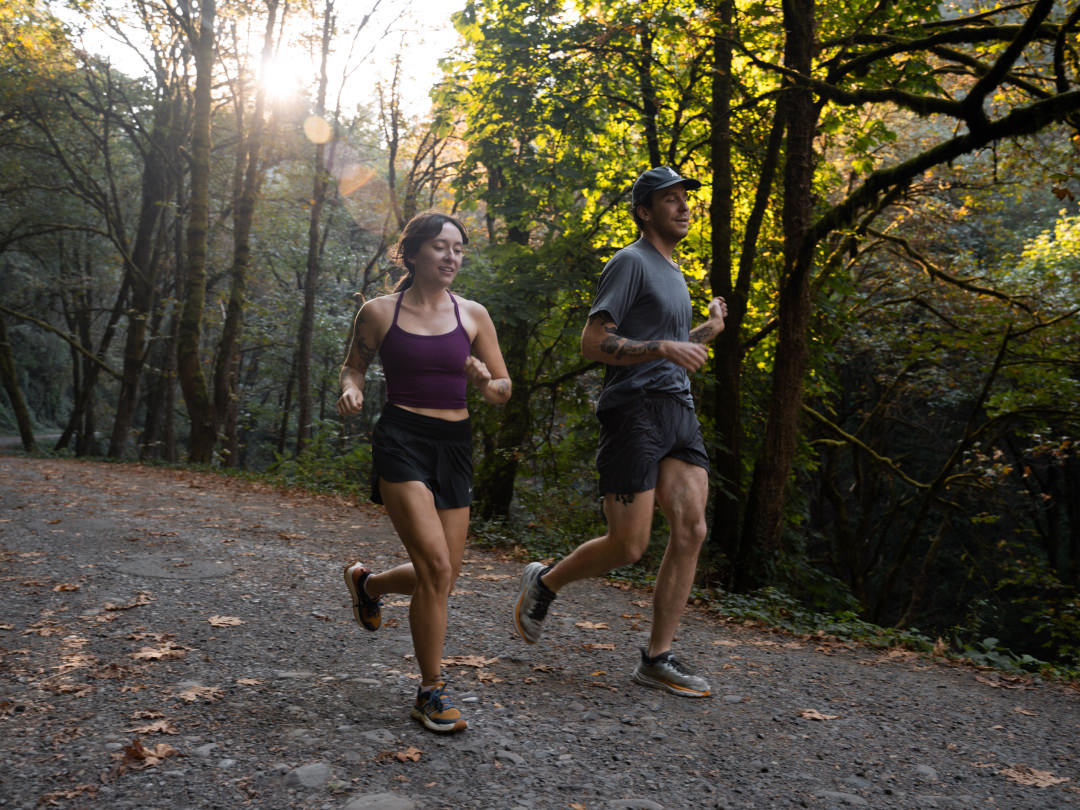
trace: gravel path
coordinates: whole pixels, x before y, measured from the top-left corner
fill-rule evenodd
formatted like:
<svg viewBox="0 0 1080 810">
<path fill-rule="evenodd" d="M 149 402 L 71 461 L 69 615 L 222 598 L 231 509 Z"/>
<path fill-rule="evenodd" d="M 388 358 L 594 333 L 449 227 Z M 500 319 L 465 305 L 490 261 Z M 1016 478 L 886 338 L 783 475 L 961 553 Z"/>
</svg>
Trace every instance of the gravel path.
<svg viewBox="0 0 1080 810">
<path fill-rule="evenodd" d="M 692 610 L 684 621 L 677 649 L 713 682 L 713 698 L 684 700 L 637 686 L 628 679 L 650 617 L 648 594 L 592 581 L 571 586 L 555 604 L 544 641 L 530 648 L 515 635 L 511 614 L 522 561 L 471 549 L 452 601 L 447 673 L 471 728 L 450 738 L 432 735 L 407 716 L 416 685 L 404 600 L 388 600 L 382 630 L 370 635 L 353 623 L 340 567 L 356 557 L 379 570 L 405 557 L 384 515 L 375 507 L 282 492 L 202 473 L 0 455 L 0 808 L 309 808 L 405 810 L 412 808 L 920 808 L 1060 808 L 1080 805 L 1080 691 L 1066 686 L 936 663 L 900 651 L 885 654 L 824 640 L 779 635 Z"/>
</svg>

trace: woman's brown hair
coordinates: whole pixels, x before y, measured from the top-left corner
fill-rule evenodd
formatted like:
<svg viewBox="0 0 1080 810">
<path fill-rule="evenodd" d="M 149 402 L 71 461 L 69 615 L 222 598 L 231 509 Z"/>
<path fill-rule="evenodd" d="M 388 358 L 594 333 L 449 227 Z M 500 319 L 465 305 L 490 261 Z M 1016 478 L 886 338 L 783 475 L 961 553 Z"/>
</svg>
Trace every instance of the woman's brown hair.
<svg viewBox="0 0 1080 810">
<path fill-rule="evenodd" d="M 390 253 L 391 257 L 396 263 L 405 268 L 407 272 L 394 286 L 392 292 L 402 292 L 412 285 L 414 268 L 411 259 L 420 249 L 423 243 L 438 236 L 448 222 L 456 227 L 462 235 L 462 244 L 467 245 L 469 241 L 466 229 L 459 220 L 451 216 L 433 211 L 416 214 L 406 225 L 398 241 Z"/>
</svg>

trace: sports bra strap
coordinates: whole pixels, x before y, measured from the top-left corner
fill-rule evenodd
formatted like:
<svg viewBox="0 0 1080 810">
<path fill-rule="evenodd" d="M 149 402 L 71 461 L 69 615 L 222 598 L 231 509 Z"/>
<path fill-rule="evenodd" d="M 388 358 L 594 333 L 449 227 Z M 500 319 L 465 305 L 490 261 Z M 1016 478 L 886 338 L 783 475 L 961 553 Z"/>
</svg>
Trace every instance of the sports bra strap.
<svg viewBox="0 0 1080 810">
<path fill-rule="evenodd" d="M 452 301 L 455 313 L 456 322 L 458 327 L 463 327 L 457 300 L 455 296 L 448 289 L 447 292 Z M 402 291 L 398 296 L 395 306 L 391 327 L 397 325 L 399 313 L 405 291 Z"/>
<path fill-rule="evenodd" d="M 392 327 L 397 324 L 398 316 L 405 291 L 403 290 L 398 296 L 395 307 L 392 323 L 391 325 Z"/>
</svg>

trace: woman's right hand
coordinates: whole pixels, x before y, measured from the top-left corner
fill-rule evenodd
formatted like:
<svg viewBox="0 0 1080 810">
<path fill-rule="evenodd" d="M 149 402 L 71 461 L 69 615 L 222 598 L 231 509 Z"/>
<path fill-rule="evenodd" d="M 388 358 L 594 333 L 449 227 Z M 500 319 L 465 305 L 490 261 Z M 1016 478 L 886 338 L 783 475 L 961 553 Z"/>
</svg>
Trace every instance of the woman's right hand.
<svg viewBox="0 0 1080 810">
<path fill-rule="evenodd" d="M 338 412 L 342 419 L 360 412 L 363 404 L 363 395 L 362 391 L 353 385 L 348 385 L 345 389 L 337 402 L 337 406 Z"/>
</svg>

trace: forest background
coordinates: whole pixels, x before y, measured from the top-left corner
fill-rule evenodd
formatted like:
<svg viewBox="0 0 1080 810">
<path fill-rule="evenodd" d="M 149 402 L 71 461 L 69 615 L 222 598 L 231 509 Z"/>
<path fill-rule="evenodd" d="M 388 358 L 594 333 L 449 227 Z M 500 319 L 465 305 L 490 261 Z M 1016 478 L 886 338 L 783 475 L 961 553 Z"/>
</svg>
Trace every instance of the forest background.
<svg viewBox="0 0 1080 810">
<path fill-rule="evenodd" d="M 727 298 L 730 317 L 693 389 L 713 460 L 708 542 L 695 595 L 732 614 L 922 645 L 1017 669 L 1080 669 L 1080 344 L 1077 327 L 1080 292 L 1080 5 L 1053 0 L 927 4 L 901 0 L 565 0 L 469 0 L 453 18 L 457 40 L 419 111 L 402 96 L 408 54 L 386 46 L 408 41 L 407 8 L 329 0 L 6 0 L 0 21 L 0 431 L 19 434 L 27 450 L 204 466 L 363 495 L 370 463 L 368 433 L 382 403 L 380 369 L 370 371 L 364 413 L 344 424 L 336 417 L 337 376 L 356 306 L 397 279 L 387 253 L 408 217 L 431 206 L 463 217 L 473 237 L 457 287 L 491 311 L 515 387 L 511 403 L 498 410 L 476 401 L 475 533 L 488 542 L 526 546 L 532 556 L 559 553 L 603 529 L 594 492 L 595 402 L 601 371 L 581 358 L 577 342 L 603 262 L 636 236 L 628 211 L 629 184 L 642 169 L 663 163 L 704 182 L 679 258 L 701 317 L 711 295 Z M 112 54 L 83 49 L 80 31 L 107 32 Z"/>
</svg>

